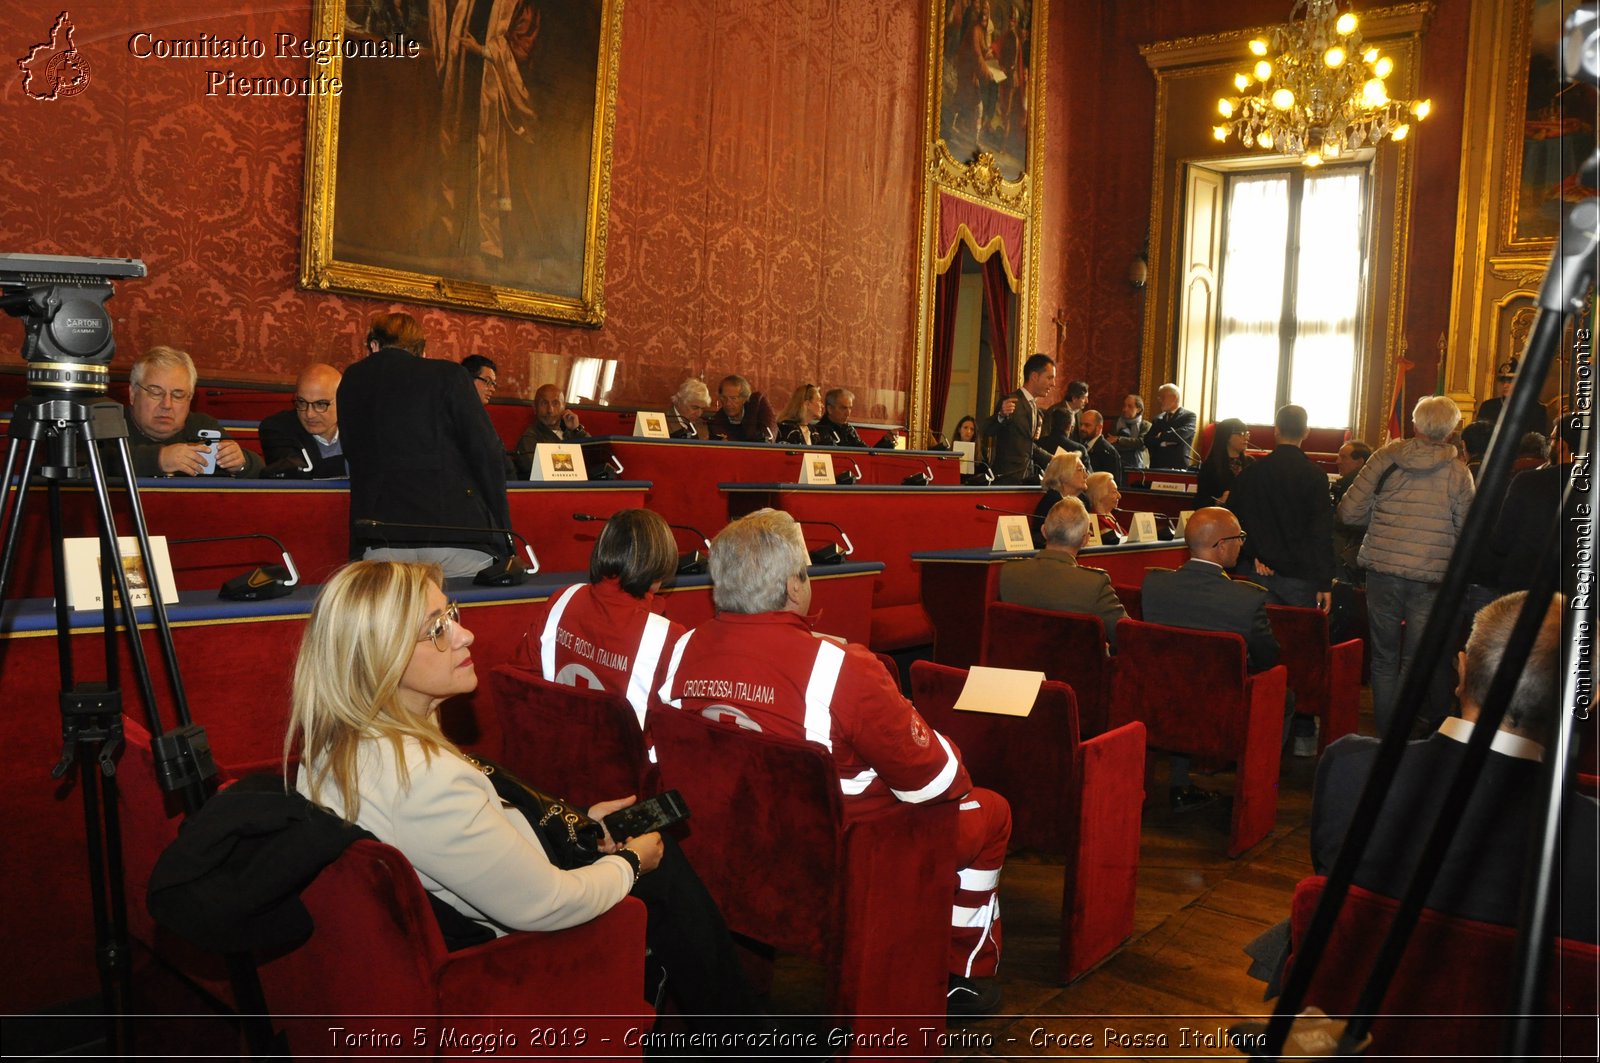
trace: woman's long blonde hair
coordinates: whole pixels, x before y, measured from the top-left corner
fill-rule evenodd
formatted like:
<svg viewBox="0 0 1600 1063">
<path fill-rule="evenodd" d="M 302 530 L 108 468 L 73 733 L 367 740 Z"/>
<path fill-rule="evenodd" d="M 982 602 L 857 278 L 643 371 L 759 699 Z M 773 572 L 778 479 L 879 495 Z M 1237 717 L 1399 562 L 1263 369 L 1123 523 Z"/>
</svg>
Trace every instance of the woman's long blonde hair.
<svg viewBox="0 0 1600 1063">
<path fill-rule="evenodd" d="M 301 643 L 293 680 L 291 717 L 284 748 L 284 764 L 298 750 L 310 798 L 320 804 L 323 787 L 331 782 L 342 800 L 344 819 L 355 823 L 359 810 L 357 763 L 361 739 L 383 737 L 394 744 L 402 787 L 410 784 L 402 746 L 407 736 L 419 739 L 426 757 L 440 751 L 457 752 L 432 715 L 419 717 L 399 704 L 398 691 L 425 622 L 429 586 L 442 586 L 442 572 L 436 564 L 356 561 L 339 570 L 319 593 Z"/>
</svg>

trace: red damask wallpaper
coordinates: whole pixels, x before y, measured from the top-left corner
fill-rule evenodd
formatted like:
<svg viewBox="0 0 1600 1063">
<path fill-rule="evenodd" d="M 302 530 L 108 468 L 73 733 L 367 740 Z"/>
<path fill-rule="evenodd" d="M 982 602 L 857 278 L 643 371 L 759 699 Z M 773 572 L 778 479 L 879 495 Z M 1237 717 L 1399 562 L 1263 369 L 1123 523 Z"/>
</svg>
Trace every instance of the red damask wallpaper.
<svg viewBox="0 0 1600 1063">
<path fill-rule="evenodd" d="M 633 0 L 625 6 L 606 282 L 607 322 L 601 330 L 561 328 L 504 317 L 417 307 L 435 355 L 489 354 L 501 364 L 502 394 L 522 394 L 579 356 L 617 361 L 613 402 L 660 401 L 687 374 L 745 373 L 780 400 L 800 380 L 853 386 L 863 418 L 901 416 L 913 333 L 924 18 L 922 3 L 821 0 Z M 15 60 L 49 37 L 60 7 L 31 0 L 0 0 L 0 94 L 7 148 L 0 158 L 0 241 L 8 251 L 143 257 L 151 278 L 123 285 L 114 301 L 120 365 L 156 342 L 188 348 L 205 373 L 285 380 L 310 358 L 345 364 L 356 358 L 368 315 L 388 303 L 297 290 L 306 105 L 300 99 L 207 95 L 209 69 L 231 69 L 243 76 L 304 74 L 306 61 L 273 58 L 275 33 L 308 34 L 310 2 L 253 12 L 254 5 L 167 0 L 69 6 L 75 45 L 87 62 L 88 82 L 79 94 L 47 102 L 27 98 Z M 266 43 L 265 59 L 136 58 L 129 40 L 142 31 L 157 39 L 243 36 Z M 429 153 L 414 143 L 395 143 L 393 165 L 427 171 Z M 0 356 L 18 346 L 20 327 L 0 320 Z"/>
</svg>

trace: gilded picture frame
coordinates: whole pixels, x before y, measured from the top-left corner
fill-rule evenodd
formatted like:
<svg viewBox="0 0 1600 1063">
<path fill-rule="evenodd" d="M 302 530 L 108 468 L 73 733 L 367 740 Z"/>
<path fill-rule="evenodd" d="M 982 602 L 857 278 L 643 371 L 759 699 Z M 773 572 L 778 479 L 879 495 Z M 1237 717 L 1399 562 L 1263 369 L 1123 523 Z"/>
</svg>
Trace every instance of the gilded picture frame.
<svg viewBox="0 0 1600 1063">
<path fill-rule="evenodd" d="M 613 135 L 623 0 L 320 0 L 315 0 L 313 37 L 344 42 L 319 70 L 339 80 L 340 90 L 309 97 L 300 285 L 307 288 L 525 317 L 596 328 L 605 321 L 604 278 Z"/>
</svg>

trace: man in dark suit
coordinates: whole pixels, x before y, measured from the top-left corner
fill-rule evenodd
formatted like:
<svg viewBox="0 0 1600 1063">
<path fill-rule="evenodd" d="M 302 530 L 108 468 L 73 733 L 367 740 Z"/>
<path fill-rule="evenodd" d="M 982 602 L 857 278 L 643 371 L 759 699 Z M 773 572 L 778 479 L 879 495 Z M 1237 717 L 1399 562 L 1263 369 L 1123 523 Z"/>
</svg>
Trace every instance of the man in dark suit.
<svg viewBox="0 0 1600 1063">
<path fill-rule="evenodd" d="M 1356 884 L 1391 897 L 1400 897 L 1413 874 L 1425 838 L 1440 814 L 1455 816 L 1459 824 L 1428 898 L 1427 907 L 1454 915 L 1505 925 L 1517 924 L 1530 838 L 1536 835 L 1543 806 L 1540 764 L 1553 739 L 1553 725 L 1561 708 L 1559 658 L 1562 597 L 1553 599 L 1471 796 L 1463 808 L 1445 809 L 1444 802 L 1527 592 L 1519 592 L 1495 600 L 1477 614 L 1465 651 L 1458 655 L 1460 715 L 1447 718 L 1435 735 L 1408 744 L 1355 875 Z M 1378 755 L 1380 740 L 1351 734 L 1328 746 L 1317 774 L 1312 804 L 1311 845 L 1314 870 L 1326 875 L 1342 846 L 1364 786 Z M 1600 807 L 1592 797 L 1570 792 L 1563 808 L 1560 924 L 1562 936 L 1596 943 L 1597 833 L 1600 829 Z"/>
<path fill-rule="evenodd" d="M 810 429 L 812 444 L 822 446 L 853 447 L 865 448 L 865 444 L 850 421 L 853 411 L 854 393 L 844 388 L 833 388 L 826 392 L 824 399 L 824 415 Z"/>
<path fill-rule="evenodd" d="M 263 476 L 302 479 L 344 478 L 348 473 L 339 434 L 337 395 L 342 376 L 334 366 L 315 362 L 302 371 L 297 380 L 292 409 L 280 411 L 262 420 L 259 427 L 259 436 L 266 463 Z"/>
<path fill-rule="evenodd" d="M 1246 537 L 1233 513 L 1218 506 L 1198 509 L 1186 524 L 1185 538 L 1191 559 L 1176 571 L 1150 569 L 1144 580 L 1141 598 L 1143 620 L 1153 623 L 1197 630 L 1233 632 L 1245 638 L 1249 671 L 1254 674 L 1277 664 L 1281 650 L 1266 614 L 1267 592 L 1255 584 L 1228 579 L 1227 573 L 1235 564 Z M 1189 784 L 1189 758 L 1179 755 L 1171 756 L 1171 805 L 1182 812 L 1212 802 L 1218 795 Z"/>
<path fill-rule="evenodd" d="M 1000 570 L 1000 601 L 1046 610 L 1094 615 L 1102 621 L 1109 646 L 1115 650 L 1117 625 L 1128 615 L 1111 585 L 1109 574 L 1099 569 L 1080 566 L 1076 556 L 1088 538 L 1092 519 L 1078 498 L 1066 498 L 1052 506 L 1043 524 L 1044 548 L 1033 558 L 1009 562 Z"/>
<path fill-rule="evenodd" d="M 992 468 L 996 484 L 1018 484 L 1030 481 L 1036 469 L 1042 470 L 1053 456 L 1038 444 L 1043 424 L 1043 414 L 1038 403 L 1055 387 L 1056 369 L 1053 359 L 1043 354 L 1034 354 L 1027 359 L 1023 368 L 1023 386 L 1002 401 L 996 413 L 980 426 L 981 434 L 994 440 Z"/>
<path fill-rule="evenodd" d="M 1496 394 L 1479 405 L 1473 422 L 1483 422 L 1493 426 L 1499 422 L 1508 402 L 1515 383 L 1518 367 L 1518 360 L 1514 358 L 1498 367 L 1496 379 Z M 1530 409 L 1521 422 L 1512 428 L 1507 438 L 1514 443 L 1523 438 L 1527 433 L 1536 432 L 1547 437 L 1550 433 L 1550 418 L 1544 406 L 1536 403 Z"/>
<path fill-rule="evenodd" d="M 1196 413 L 1180 407 L 1181 396 L 1176 384 L 1168 383 L 1157 389 L 1157 400 L 1160 411 L 1152 421 L 1145 439 L 1150 455 L 1150 467 L 1156 469 L 1187 469 L 1198 461 L 1193 448 L 1197 424 Z"/>
<path fill-rule="evenodd" d="M 1572 473 L 1575 450 L 1581 446 L 1577 416 L 1569 415 L 1558 419 L 1548 467 L 1518 473 L 1511 482 L 1491 537 L 1495 584 L 1501 592 L 1529 589 L 1540 566 L 1553 568 L 1560 563 L 1559 551 L 1543 552 L 1545 540 L 1558 517 L 1562 492 Z"/>
<path fill-rule="evenodd" d="M 1086 449 L 1078 438 L 1079 419 L 1089 397 L 1089 388 L 1087 382 L 1081 379 L 1068 382 L 1063 400 L 1046 411 L 1045 426 L 1040 439 L 1040 447 L 1053 456 L 1058 448 L 1073 452 L 1086 453 Z"/>
<path fill-rule="evenodd" d="M 1241 471 L 1228 495 L 1227 507 L 1236 514 L 1248 538 L 1241 552 L 1240 574 L 1259 581 L 1268 591 L 1268 603 L 1327 610 L 1331 602 L 1333 511 L 1327 475 L 1307 457 L 1301 447 L 1308 433 L 1306 409 L 1293 404 L 1282 407 L 1275 416 L 1275 449 Z"/>
<path fill-rule="evenodd" d="M 349 466 L 352 557 L 385 560 L 429 560 L 443 565 L 445 577 L 469 576 L 512 551 L 507 535 L 488 532 L 430 531 L 360 527 L 359 521 L 510 529 L 510 521 L 502 459 L 504 449 L 469 378 L 456 363 L 422 358 L 426 341 L 416 320 L 406 313 L 375 314 L 368 335 L 369 356 L 348 369 L 337 392 L 342 446 Z"/>
<path fill-rule="evenodd" d="M 1092 471 L 1111 473 L 1119 489 L 1123 486 L 1123 469 L 1121 458 L 1113 444 L 1104 435 L 1104 419 L 1098 410 L 1084 410 L 1078 417 L 1078 442 L 1083 446 Z"/>
</svg>

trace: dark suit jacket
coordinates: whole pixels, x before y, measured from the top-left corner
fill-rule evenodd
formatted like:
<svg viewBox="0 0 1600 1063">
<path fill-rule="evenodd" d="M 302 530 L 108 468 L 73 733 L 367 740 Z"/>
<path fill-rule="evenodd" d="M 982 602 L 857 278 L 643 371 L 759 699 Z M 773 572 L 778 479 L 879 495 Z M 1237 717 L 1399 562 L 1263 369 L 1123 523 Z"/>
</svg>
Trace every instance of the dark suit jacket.
<svg viewBox="0 0 1600 1063">
<path fill-rule="evenodd" d="M 341 438 L 349 467 L 353 558 L 369 546 L 390 545 L 397 547 L 446 546 L 477 548 L 503 558 L 511 548 L 506 536 L 470 533 L 357 530 L 354 522 L 363 519 L 408 523 L 510 528 L 501 442 L 469 377 L 455 363 L 423 359 L 399 348 L 384 348 L 349 367 L 338 389 Z"/>
<path fill-rule="evenodd" d="M 1552 433 L 1552 427 L 1547 410 L 1537 403 L 1530 411 L 1511 439 L 1513 445 L 1529 432 L 1537 432 L 1549 438 Z M 1505 400 L 1497 395 L 1485 401 L 1478 407 L 1474 420 L 1494 424 L 1498 422 L 1507 404 Z"/>
<path fill-rule="evenodd" d="M 1258 585 L 1229 579 L 1220 566 L 1192 558 L 1176 571 L 1149 570 L 1143 583 L 1141 598 L 1142 617 L 1147 622 L 1188 629 L 1231 632 L 1241 635 L 1247 644 L 1249 670 L 1253 673 L 1272 667 L 1279 659 L 1280 647 L 1272 631 L 1266 610 L 1267 591 Z"/>
<path fill-rule="evenodd" d="M 1193 462 L 1192 455 L 1197 425 L 1197 415 L 1193 412 L 1180 407 L 1169 414 L 1159 414 L 1154 417 L 1145 438 L 1146 445 L 1150 453 L 1150 467 L 1158 469 L 1182 469 L 1190 467 Z"/>
<path fill-rule="evenodd" d="M 1248 536 L 1240 555 L 1241 565 L 1259 559 L 1281 576 L 1316 581 L 1320 589 L 1329 590 L 1333 576 L 1333 512 L 1327 475 L 1296 446 L 1280 444 L 1269 454 L 1245 468 L 1234 481 L 1227 504 Z"/>
<path fill-rule="evenodd" d="M 581 426 L 574 429 L 563 429 L 563 435 L 559 436 L 536 418 L 519 439 L 514 458 L 516 472 L 524 479 L 530 477 L 533 460 L 537 445 L 541 443 L 566 443 L 589 438 L 589 432 Z"/>
<path fill-rule="evenodd" d="M 1121 458 L 1116 449 L 1102 433 L 1092 446 L 1087 446 L 1086 451 L 1092 472 L 1110 472 L 1119 488 L 1123 485 L 1124 477 Z"/>
<path fill-rule="evenodd" d="M 1019 389 L 1005 397 L 1016 399 L 1015 411 L 1008 417 L 997 413 L 980 424 L 980 434 L 994 439 L 991 467 L 997 483 L 1014 484 L 1024 482 L 1036 467 L 1042 470 L 1053 456 L 1036 444 L 1036 425 L 1044 415 L 1044 411 L 1037 411 L 1023 390 Z"/>
<path fill-rule="evenodd" d="M 1039 441 L 1040 448 L 1053 456 L 1057 447 L 1071 451 L 1086 453 L 1088 449 L 1076 438 L 1077 415 L 1063 402 L 1043 412 L 1043 427 Z"/>
<path fill-rule="evenodd" d="M 294 409 L 289 409 L 273 414 L 262 420 L 259 427 L 260 439 L 266 466 L 289 458 L 298 465 L 284 472 L 273 474 L 298 479 L 317 479 L 340 478 L 347 476 L 347 463 L 342 454 L 329 457 L 322 457 L 315 437 L 304 429 Z M 302 460 L 302 450 L 313 462 L 309 471 L 297 467 Z"/>
<path fill-rule="evenodd" d="M 198 432 L 206 429 L 221 431 L 223 438 L 230 438 L 215 418 L 207 414 L 195 412 L 189 413 L 182 428 L 167 440 L 154 440 L 144 434 L 134 422 L 130 410 L 125 406 L 123 412 L 127 428 L 132 467 L 135 477 L 158 477 L 166 475 L 159 467 L 159 454 L 161 449 L 175 443 L 200 443 Z M 264 464 L 260 456 L 247 448 L 241 448 L 247 462 L 239 471 L 229 471 L 218 468 L 208 475 L 235 478 L 255 478 L 260 476 Z"/>
<path fill-rule="evenodd" d="M 761 392 L 753 390 L 746 404 L 741 422 L 737 424 L 732 423 L 725 412 L 719 409 L 708 419 L 709 438 L 749 442 L 763 442 L 776 441 L 776 416 L 770 404 Z"/>
<path fill-rule="evenodd" d="M 848 423 L 841 425 L 834 422 L 826 415 L 810 426 L 813 445 L 844 447 L 867 447 L 854 426 Z"/>
<path fill-rule="evenodd" d="M 1503 925 L 1515 925 L 1529 839 L 1535 832 L 1535 815 L 1541 807 L 1540 764 L 1491 751 L 1470 801 L 1459 813 L 1459 824 L 1427 903 L 1434 910 Z M 1438 732 L 1426 739 L 1409 743 L 1354 879 L 1357 884 L 1390 897 L 1399 897 L 1409 881 L 1425 839 L 1445 801 L 1456 768 L 1465 755 L 1466 745 Z M 1325 875 L 1338 855 L 1379 748 L 1378 739 L 1351 734 L 1329 745 L 1317 770 L 1312 808 L 1311 845 L 1314 870 Z M 1595 840 L 1600 823 L 1600 808 L 1592 798 L 1572 793 L 1564 807 L 1561 935 L 1588 942 L 1597 941 L 1596 911 L 1597 865 Z"/>
<path fill-rule="evenodd" d="M 1516 475 L 1510 484 L 1491 537 L 1492 560 L 1499 560 L 1493 583 L 1501 594 L 1530 588 L 1541 563 L 1540 552 L 1552 526 L 1557 520 L 1561 504 L 1561 493 L 1572 470 L 1571 463 L 1527 471 Z M 1544 566 L 1553 569 L 1559 564 L 1560 554 L 1558 550 L 1543 557 Z"/>
<path fill-rule="evenodd" d="M 1002 567 L 1000 575 L 1000 601 L 1034 608 L 1099 616 L 1104 626 L 1110 648 L 1116 648 L 1116 626 L 1127 615 L 1111 584 L 1109 575 L 1102 570 L 1080 566 L 1064 552 L 1049 550 L 1029 559 L 1008 562 Z"/>
</svg>

